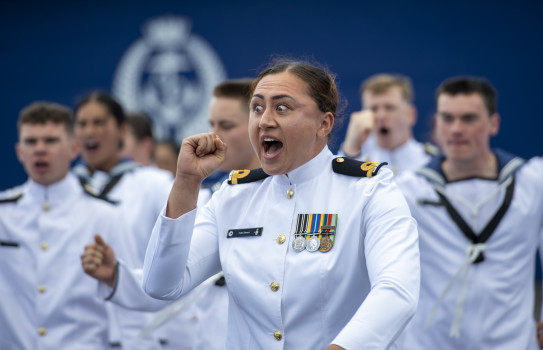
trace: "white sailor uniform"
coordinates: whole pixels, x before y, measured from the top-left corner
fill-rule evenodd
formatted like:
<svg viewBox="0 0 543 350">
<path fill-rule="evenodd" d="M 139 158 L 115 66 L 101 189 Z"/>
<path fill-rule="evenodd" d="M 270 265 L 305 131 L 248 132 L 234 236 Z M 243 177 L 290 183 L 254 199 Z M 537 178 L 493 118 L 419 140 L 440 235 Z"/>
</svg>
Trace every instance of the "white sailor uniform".
<svg viewBox="0 0 543 350">
<path fill-rule="evenodd" d="M 131 257 L 119 256 L 123 260 L 134 261 L 133 268 L 142 268 L 144 255 L 154 223 L 169 195 L 173 179 L 172 174 L 159 168 L 142 166 L 138 163 L 125 159 L 108 172 L 95 171 L 92 175 L 83 163 L 74 166 L 74 172 L 86 187 L 100 197 L 109 199 L 117 203 L 127 229 L 129 233 L 124 243 Z M 125 349 L 158 349 L 159 338 L 162 342 L 175 341 L 171 338 L 183 338 L 185 343 L 190 344 L 194 341 L 193 336 L 194 332 L 190 326 L 190 322 L 185 322 L 185 327 L 176 326 L 174 330 L 163 328 L 144 340 L 139 337 L 139 333 L 150 323 L 154 316 L 153 314 L 140 312 L 119 307 L 115 305 L 110 305 L 111 317 L 117 319 L 121 329 L 114 327 L 110 330 L 110 340 L 114 347 L 121 346 Z"/>
<path fill-rule="evenodd" d="M 80 257 L 86 245 L 94 241 L 94 235 L 98 233 L 115 246 L 115 236 L 123 233 L 118 224 L 118 212 L 113 205 L 85 193 L 75 176 L 68 174 L 66 178 L 50 186 L 44 187 L 30 180 L 19 188 L 20 192 L 18 196 L 0 201 L 0 349 L 38 349 L 42 350 L 73 349 L 106 349 L 108 345 L 107 337 L 108 323 L 105 302 L 98 294 L 98 282 L 84 273 L 81 267 Z"/>
<path fill-rule="evenodd" d="M 421 292 L 417 313 L 404 332 L 406 349 L 417 350 L 428 349 L 453 350 L 490 349 L 494 350 L 537 349 L 535 324 L 533 318 L 534 284 L 536 251 L 541 245 L 541 234 L 543 226 L 543 166 L 532 161 L 525 164 L 521 159 L 499 150 L 495 150 L 499 166 L 499 179 L 486 179 L 474 178 L 448 183 L 441 170 L 442 157 L 436 157 L 424 168 L 415 173 L 406 173 L 396 180 L 409 204 L 414 218 L 418 221 L 421 262 Z"/>
<path fill-rule="evenodd" d="M 307 163 L 284 175 L 270 176 L 251 182 L 255 171 L 231 173 L 230 183 L 249 182 L 236 185 L 225 184 L 197 214 L 195 209 L 175 220 L 160 216 L 155 226 L 145 259 L 143 289 L 153 297 L 165 299 L 178 298 L 217 272 L 223 269 L 229 294 L 229 318 L 226 349 L 323 349 L 332 342 L 348 349 L 396 349 L 395 340 L 415 311 L 419 286 L 419 262 L 416 225 L 402 195 L 391 180 L 392 174 L 387 168 L 371 178 L 360 177 L 361 173 L 371 176 L 380 168 L 375 164 L 364 164 L 348 159 L 334 160 L 327 146 L 321 153 Z M 341 173 L 351 166 L 357 170 L 349 176 Z M 302 250 L 300 243 L 307 242 L 308 248 Z M 323 251 L 318 247 L 317 240 L 323 243 Z"/>
<path fill-rule="evenodd" d="M 397 176 L 406 171 L 413 169 L 417 169 L 424 166 L 431 158 L 431 156 L 438 153 L 437 147 L 428 143 L 424 144 L 417 141 L 411 138 L 403 145 L 392 151 L 380 148 L 377 144 L 375 137 L 372 135 L 364 144 L 360 154 L 352 159 L 354 159 L 364 162 L 387 162 L 389 167 L 393 172 Z M 345 156 L 340 147 L 338 155 Z"/>
</svg>

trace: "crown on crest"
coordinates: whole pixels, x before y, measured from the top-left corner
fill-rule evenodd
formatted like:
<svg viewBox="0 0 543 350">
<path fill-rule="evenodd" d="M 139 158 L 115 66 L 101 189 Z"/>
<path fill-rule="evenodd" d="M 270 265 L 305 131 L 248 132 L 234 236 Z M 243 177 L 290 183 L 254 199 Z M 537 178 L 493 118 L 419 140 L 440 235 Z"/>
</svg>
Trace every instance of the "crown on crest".
<svg viewBox="0 0 543 350">
<path fill-rule="evenodd" d="M 163 17 L 152 19 L 144 25 L 143 32 L 147 40 L 151 41 L 154 45 L 158 45 L 164 47 L 173 47 L 171 46 L 184 47 L 190 35 L 192 25 L 190 19 L 183 17 L 169 16 L 167 17 Z"/>
</svg>

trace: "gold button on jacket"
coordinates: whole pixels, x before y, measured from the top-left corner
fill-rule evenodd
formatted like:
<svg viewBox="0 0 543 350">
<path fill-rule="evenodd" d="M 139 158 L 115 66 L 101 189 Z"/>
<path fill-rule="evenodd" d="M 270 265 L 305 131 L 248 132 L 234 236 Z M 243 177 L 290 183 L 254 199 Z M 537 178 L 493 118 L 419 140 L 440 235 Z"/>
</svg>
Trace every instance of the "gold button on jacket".
<svg viewBox="0 0 543 350">
<path fill-rule="evenodd" d="M 278 341 L 280 341 L 282 338 L 282 333 L 279 331 L 275 331 L 274 334 L 274 338 Z"/>
<path fill-rule="evenodd" d="M 270 285 L 270 289 L 274 292 L 278 291 L 280 287 L 279 283 L 277 281 L 273 281 Z"/>
</svg>

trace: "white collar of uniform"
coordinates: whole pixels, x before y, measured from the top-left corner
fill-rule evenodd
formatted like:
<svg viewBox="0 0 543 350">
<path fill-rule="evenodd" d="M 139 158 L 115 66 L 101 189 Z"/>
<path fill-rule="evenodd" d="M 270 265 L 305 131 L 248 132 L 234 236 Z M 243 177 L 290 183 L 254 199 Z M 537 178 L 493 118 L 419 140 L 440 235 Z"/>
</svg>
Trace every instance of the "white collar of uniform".
<svg viewBox="0 0 543 350">
<path fill-rule="evenodd" d="M 60 181 L 48 186 L 44 186 L 37 183 L 30 179 L 28 180 L 28 184 L 26 192 L 27 196 L 23 196 L 22 200 L 28 199 L 41 204 L 46 202 L 53 207 L 56 205 L 64 203 L 71 197 L 76 195 L 82 190 L 78 180 L 70 171 L 65 178 Z"/>
<path fill-rule="evenodd" d="M 285 177 L 289 180 L 291 184 L 301 183 L 310 180 L 315 177 L 321 174 L 324 169 L 331 167 L 331 162 L 333 157 L 332 153 L 326 145 L 321 152 L 316 156 L 309 161 L 297 168 L 286 174 L 280 177 Z"/>
<path fill-rule="evenodd" d="M 420 143 L 415 140 L 411 136 L 406 143 L 399 147 L 391 151 L 386 149 L 381 148 L 376 145 L 372 161 L 389 161 L 393 157 L 397 159 L 410 159 L 414 157 L 418 157 L 421 152 L 424 152 L 423 148 Z"/>
</svg>

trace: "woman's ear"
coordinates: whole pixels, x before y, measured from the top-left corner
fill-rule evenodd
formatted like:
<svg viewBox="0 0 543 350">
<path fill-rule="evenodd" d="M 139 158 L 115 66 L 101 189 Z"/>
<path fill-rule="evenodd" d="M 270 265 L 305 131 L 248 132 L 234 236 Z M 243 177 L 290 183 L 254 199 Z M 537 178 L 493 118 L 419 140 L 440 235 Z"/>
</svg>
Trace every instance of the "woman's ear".
<svg viewBox="0 0 543 350">
<path fill-rule="evenodd" d="M 330 112 L 325 112 L 321 118 L 321 120 L 320 125 L 317 131 L 317 136 L 320 137 L 327 137 L 331 132 L 333 128 L 335 118 L 333 114 Z"/>
</svg>

